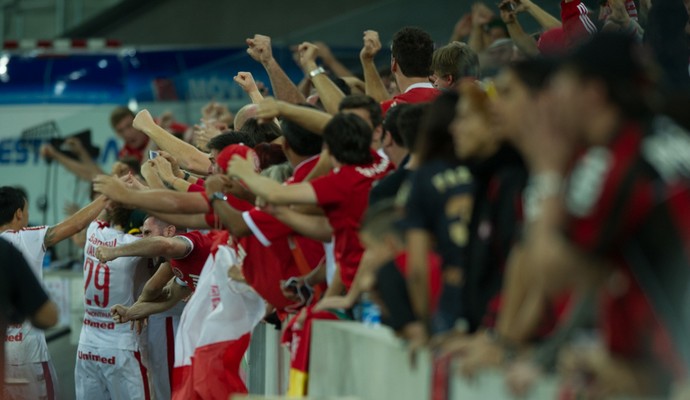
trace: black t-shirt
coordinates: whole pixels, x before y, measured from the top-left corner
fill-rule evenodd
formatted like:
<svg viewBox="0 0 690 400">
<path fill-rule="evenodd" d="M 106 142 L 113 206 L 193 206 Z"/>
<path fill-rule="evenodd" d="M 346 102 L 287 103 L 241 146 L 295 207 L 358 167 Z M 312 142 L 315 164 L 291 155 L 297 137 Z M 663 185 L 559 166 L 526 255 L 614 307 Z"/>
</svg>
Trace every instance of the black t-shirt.
<svg viewBox="0 0 690 400">
<path fill-rule="evenodd" d="M 402 224 L 405 229 L 420 229 L 430 232 L 436 240 L 436 251 L 442 258 L 444 268 L 449 266 L 464 267 L 465 246 L 468 240 L 468 226 L 473 204 L 472 196 L 473 186 L 473 178 L 467 167 L 443 160 L 433 160 L 422 166 L 412 174 L 410 191 L 405 206 L 405 217 Z"/>
<path fill-rule="evenodd" d="M 0 239 L 0 282 L 0 323 L 20 323 L 37 312 L 48 300 L 48 296 L 19 251 L 5 240 Z"/>
<path fill-rule="evenodd" d="M 471 330 L 477 329 L 483 323 L 491 326 L 499 305 L 499 297 L 503 281 L 504 268 L 509 254 L 519 235 L 522 225 L 522 195 L 527 179 L 527 172 L 520 156 L 511 146 L 504 145 L 493 156 L 470 167 L 475 180 L 474 202 L 475 206 L 471 217 L 469 243 L 467 249 L 467 262 L 465 287 L 463 303 Z"/>
</svg>

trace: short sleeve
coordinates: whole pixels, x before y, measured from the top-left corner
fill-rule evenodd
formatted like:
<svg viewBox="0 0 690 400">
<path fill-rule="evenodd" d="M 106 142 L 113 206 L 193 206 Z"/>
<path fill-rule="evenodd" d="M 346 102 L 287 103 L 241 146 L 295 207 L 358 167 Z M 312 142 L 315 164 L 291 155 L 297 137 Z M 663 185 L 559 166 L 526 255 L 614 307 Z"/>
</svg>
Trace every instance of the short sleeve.
<svg viewBox="0 0 690 400">
<path fill-rule="evenodd" d="M 271 246 L 272 242 L 280 238 L 285 237 L 293 232 L 293 230 L 273 216 L 265 212 L 255 208 L 255 209 L 243 213 L 242 216 L 246 224 L 260 243 L 266 247 Z"/>
<path fill-rule="evenodd" d="M 333 172 L 325 176 L 316 179 L 310 182 L 317 198 L 318 205 L 325 206 L 344 202 L 347 197 L 347 189 L 351 188 L 346 179 L 346 170 L 342 169 L 338 172 Z"/>
</svg>

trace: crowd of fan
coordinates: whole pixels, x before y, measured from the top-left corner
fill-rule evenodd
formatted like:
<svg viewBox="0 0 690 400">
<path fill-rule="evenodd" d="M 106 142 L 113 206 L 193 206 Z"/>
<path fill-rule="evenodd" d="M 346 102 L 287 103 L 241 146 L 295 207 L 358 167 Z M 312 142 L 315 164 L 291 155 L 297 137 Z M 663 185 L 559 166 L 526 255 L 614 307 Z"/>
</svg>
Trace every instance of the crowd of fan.
<svg viewBox="0 0 690 400">
<path fill-rule="evenodd" d="M 219 243 L 232 248 L 238 268 L 229 268 L 230 279 L 249 286 L 266 301 L 265 320 L 283 327 L 288 338 L 303 334 L 316 319 L 353 319 L 358 309 L 371 313 L 371 300 L 380 307 L 381 320 L 405 340 L 412 353 L 428 345 L 437 360 L 460 359 L 461 374 L 471 376 L 485 368 L 505 368 L 508 386 L 516 394 L 526 393 L 543 375 L 559 371 L 562 398 L 613 396 L 688 396 L 690 320 L 687 316 L 690 270 L 690 139 L 688 128 L 688 45 L 666 53 L 654 46 L 690 36 L 689 2 L 653 7 L 649 0 L 609 0 L 602 3 L 597 19 L 580 0 L 562 1 L 559 19 L 529 0 L 503 0 L 496 13 L 480 2 L 458 21 L 448 44 L 435 47 L 430 35 L 417 27 L 403 27 L 392 37 L 390 71 L 379 70 L 375 59 L 383 44 L 376 31 L 365 31 L 360 55 L 362 75 L 358 77 L 336 59 L 324 43 L 301 43 L 294 54 L 305 78 L 295 85 L 272 56 L 270 37 L 259 35 L 247 39 L 247 53 L 267 70 L 273 96 L 247 72 L 238 72 L 234 79 L 252 101 L 234 114 L 215 102 L 203 108 L 201 123 L 189 128 L 173 122 L 169 116 L 156 120 L 146 111 L 114 110 L 110 124 L 126 144 L 110 175 L 103 174 L 78 141 L 69 142 L 79 159 L 69 158 L 47 145 L 42 153 L 94 184 L 94 193 L 107 197 L 113 224 L 122 207 L 146 213 L 142 240 L 128 245 L 96 248 L 95 256 L 104 263 L 123 256 L 166 257 L 171 263 L 162 265 L 137 302 L 111 307 L 116 322 L 137 321 L 199 295 L 195 289 L 208 256 Z M 542 29 L 537 34 L 527 34 L 518 21 L 520 12 L 533 17 Z M 308 354 L 309 334 L 290 341 L 292 354 Z M 293 373 L 307 374 L 309 362 L 293 356 Z M 291 381 L 291 393 L 305 392 L 305 379 Z M 669 52 L 686 75 L 669 70 Z M 667 15 L 683 16 L 676 21 L 665 19 L 663 29 L 655 25 Z M 204 248 L 203 256 L 190 257 L 190 251 Z M 686 89 L 679 96 L 667 88 Z"/>
</svg>

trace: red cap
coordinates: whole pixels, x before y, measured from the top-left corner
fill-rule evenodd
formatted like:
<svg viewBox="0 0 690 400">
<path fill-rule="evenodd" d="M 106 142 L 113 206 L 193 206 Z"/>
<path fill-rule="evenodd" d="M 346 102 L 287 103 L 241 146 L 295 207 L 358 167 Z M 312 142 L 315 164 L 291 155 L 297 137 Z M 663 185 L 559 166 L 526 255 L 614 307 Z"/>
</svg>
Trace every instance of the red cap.
<svg viewBox="0 0 690 400">
<path fill-rule="evenodd" d="M 258 172 L 260 171 L 260 163 L 258 157 L 253 149 L 243 144 L 233 144 L 224 148 L 218 155 L 216 161 L 219 167 L 223 173 L 226 173 L 228 163 L 234 155 L 238 155 L 246 159 L 250 157 L 253 159 L 255 167 L 255 171 Z"/>
</svg>

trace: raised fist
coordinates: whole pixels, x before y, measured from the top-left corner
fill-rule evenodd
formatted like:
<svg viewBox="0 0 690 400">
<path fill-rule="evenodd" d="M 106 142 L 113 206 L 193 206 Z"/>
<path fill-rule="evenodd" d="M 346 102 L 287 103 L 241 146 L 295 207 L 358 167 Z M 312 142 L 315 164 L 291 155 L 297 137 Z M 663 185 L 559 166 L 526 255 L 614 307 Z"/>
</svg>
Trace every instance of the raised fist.
<svg viewBox="0 0 690 400">
<path fill-rule="evenodd" d="M 247 53 L 255 60 L 265 65 L 273 58 L 272 54 L 271 43 L 271 37 L 257 34 L 252 38 L 245 39 L 248 46 Z"/>
</svg>

